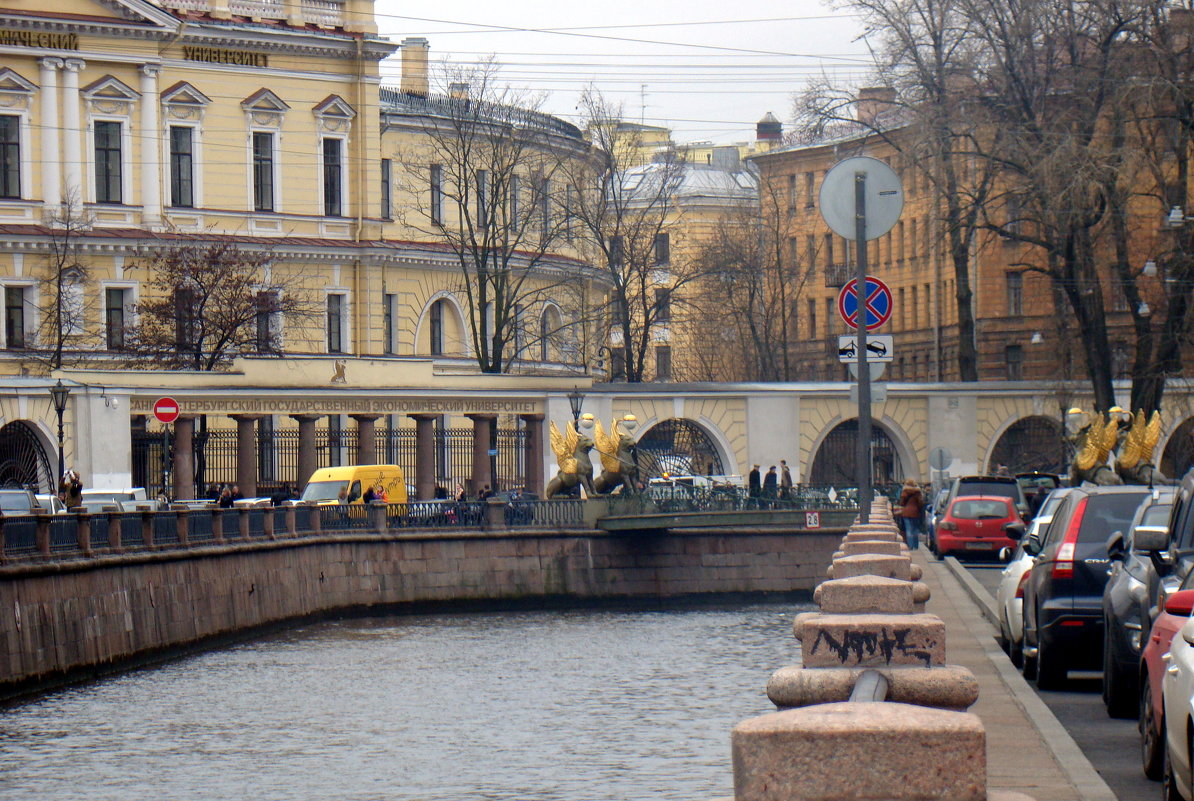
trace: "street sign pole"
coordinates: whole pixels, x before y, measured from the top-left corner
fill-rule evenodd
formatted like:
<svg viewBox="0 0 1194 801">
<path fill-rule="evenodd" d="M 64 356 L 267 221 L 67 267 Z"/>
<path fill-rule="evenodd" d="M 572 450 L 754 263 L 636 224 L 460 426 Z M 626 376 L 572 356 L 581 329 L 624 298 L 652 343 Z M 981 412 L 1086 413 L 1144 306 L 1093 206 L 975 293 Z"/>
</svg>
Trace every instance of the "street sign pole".
<svg viewBox="0 0 1194 801">
<path fill-rule="evenodd" d="M 872 470 L 870 449 L 871 431 L 871 397 L 870 372 L 867 362 L 867 342 L 868 324 L 866 298 L 867 276 L 866 197 L 866 171 L 859 171 L 854 174 L 855 194 L 856 296 L 856 323 L 858 362 L 858 435 L 856 447 L 856 469 L 859 499 L 859 522 L 865 523 L 869 522 L 872 493 Z"/>
</svg>

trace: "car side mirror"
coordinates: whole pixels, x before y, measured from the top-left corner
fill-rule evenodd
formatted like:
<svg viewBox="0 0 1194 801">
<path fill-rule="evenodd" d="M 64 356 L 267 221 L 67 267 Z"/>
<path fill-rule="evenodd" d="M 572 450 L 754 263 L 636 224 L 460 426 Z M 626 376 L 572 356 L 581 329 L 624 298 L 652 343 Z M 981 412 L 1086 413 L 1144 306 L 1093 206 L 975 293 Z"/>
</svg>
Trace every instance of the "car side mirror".
<svg viewBox="0 0 1194 801">
<path fill-rule="evenodd" d="M 1121 561 L 1125 558 L 1126 554 L 1123 532 L 1116 529 L 1108 538 L 1105 546 L 1107 554 L 1112 560 Z"/>
<path fill-rule="evenodd" d="M 1002 529 L 1009 538 L 1015 541 L 1020 541 L 1024 537 L 1026 529 L 1024 522 L 1020 521 L 1013 521 L 1003 525 Z"/>
<path fill-rule="evenodd" d="M 1036 535 L 1031 535 L 1023 538 L 1023 548 L 1025 552 L 1032 556 L 1035 556 L 1039 554 L 1041 550 L 1041 543 Z"/>
<path fill-rule="evenodd" d="M 1150 552 L 1165 551 L 1169 546 L 1169 531 L 1167 526 L 1137 526 L 1133 533 L 1133 545 L 1136 550 Z"/>
</svg>

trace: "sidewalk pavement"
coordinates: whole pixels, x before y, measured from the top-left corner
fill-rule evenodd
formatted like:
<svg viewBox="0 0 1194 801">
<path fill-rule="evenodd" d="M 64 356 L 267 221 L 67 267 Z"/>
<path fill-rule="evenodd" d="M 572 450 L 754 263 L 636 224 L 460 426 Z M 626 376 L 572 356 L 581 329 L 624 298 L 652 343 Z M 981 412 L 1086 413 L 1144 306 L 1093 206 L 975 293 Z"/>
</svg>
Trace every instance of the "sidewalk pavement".
<svg viewBox="0 0 1194 801">
<path fill-rule="evenodd" d="M 932 592 L 926 611 L 941 618 L 945 622 L 947 663 L 968 667 L 976 676 L 980 685 L 979 700 L 969 711 L 979 715 L 987 729 L 988 789 L 1021 791 L 1039 801 L 1119 801 L 1057 719 L 1015 669 L 994 640 L 995 631 L 971 596 L 946 564 L 932 560 L 921 549 L 912 558 L 924 567 L 923 580 Z"/>
</svg>

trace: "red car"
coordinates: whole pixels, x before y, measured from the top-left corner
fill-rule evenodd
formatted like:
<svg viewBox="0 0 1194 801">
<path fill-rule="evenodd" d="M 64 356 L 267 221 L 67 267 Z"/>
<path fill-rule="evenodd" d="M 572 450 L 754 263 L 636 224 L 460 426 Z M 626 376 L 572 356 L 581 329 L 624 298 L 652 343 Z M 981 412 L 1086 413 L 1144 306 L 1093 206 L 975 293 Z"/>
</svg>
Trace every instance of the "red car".
<svg viewBox="0 0 1194 801">
<path fill-rule="evenodd" d="M 1148 778 L 1159 781 L 1162 777 L 1165 742 L 1163 712 L 1162 683 L 1165 667 L 1162 656 L 1169 651 L 1172 639 L 1188 620 L 1194 610 L 1194 589 L 1183 589 L 1172 593 L 1164 599 L 1163 610 L 1153 622 L 1148 641 L 1142 653 L 1141 706 L 1138 726 L 1141 736 L 1141 750 L 1143 771 Z"/>
<path fill-rule="evenodd" d="M 952 499 L 945 514 L 937 524 L 934 543 L 934 550 L 939 559 L 955 551 L 972 555 L 987 553 L 993 556 L 1005 547 L 1014 548 L 1017 543 L 1007 535 L 1007 524 L 1023 524 L 1013 499 L 1003 496 L 963 496 Z"/>
</svg>

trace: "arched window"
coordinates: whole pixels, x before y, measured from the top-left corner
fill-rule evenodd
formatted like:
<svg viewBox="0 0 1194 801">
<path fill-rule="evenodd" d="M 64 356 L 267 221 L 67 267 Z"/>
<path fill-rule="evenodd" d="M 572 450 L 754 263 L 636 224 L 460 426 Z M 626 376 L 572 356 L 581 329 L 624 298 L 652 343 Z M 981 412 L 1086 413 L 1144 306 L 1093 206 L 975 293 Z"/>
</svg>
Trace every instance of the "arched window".
<svg viewBox="0 0 1194 801">
<path fill-rule="evenodd" d="M 444 355 L 444 312 L 446 301 L 440 298 L 432 304 L 429 314 L 429 346 L 430 354 L 435 356 Z"/>
</svg>

